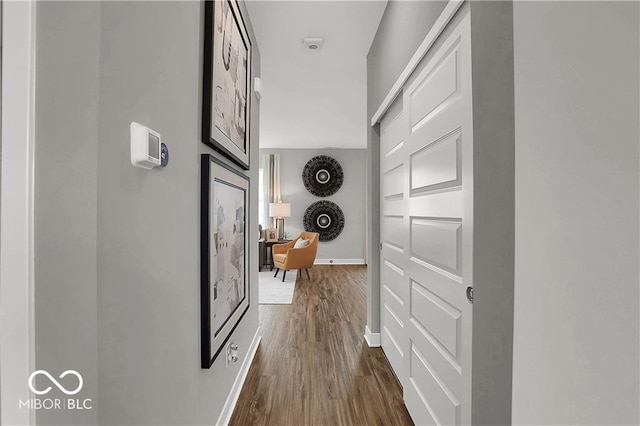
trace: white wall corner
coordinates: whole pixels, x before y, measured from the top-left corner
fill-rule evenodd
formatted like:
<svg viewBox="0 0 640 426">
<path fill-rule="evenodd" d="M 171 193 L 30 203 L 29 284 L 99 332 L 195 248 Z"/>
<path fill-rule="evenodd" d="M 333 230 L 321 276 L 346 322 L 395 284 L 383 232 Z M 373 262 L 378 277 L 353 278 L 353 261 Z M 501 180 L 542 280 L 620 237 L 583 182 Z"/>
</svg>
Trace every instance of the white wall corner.
<svg viewBox="0 0 640 426">
<path fill-rule="evenodd" d="M 381 345 L 381 337 L 380 333 L 372 333 L 368 325 L 365 328 L 365 333 L 364 337 L 369 347 L 380 347 Z"/>
<path fill-rule="evenodd" d="M 245 381 L 261 340 L 260 327 L 258 327 L 250 346 L 246 357 L 243 362 L 225 403 L 218 419 L 215 424 L 219 426 L 224 425 L 228 425 L 238 400 Z"/>
</svg>

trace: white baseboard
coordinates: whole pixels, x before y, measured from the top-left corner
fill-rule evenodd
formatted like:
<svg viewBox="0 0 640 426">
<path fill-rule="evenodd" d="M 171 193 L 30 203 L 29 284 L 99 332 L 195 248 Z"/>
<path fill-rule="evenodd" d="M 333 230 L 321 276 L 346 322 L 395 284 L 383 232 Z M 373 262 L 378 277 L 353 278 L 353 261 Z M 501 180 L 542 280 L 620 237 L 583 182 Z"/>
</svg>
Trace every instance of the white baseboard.
<svg viewBox="0 0 640 426">
<path fill-rule="evenodd" d="M 250 346 L 249 350 L 240 368 L 240 369 L 218 419 L 216 425 L 220 426 L 229 424 L 231 417 L 233 413 L 242 389 L 261 339 L 260 328 L 258 327 Z"/>
<path fill-rule="evenodd" d="M 364 337 L 369 347 L 380 347 L 381 345 L 381 334 L 379 333 L 372 333 L 367 325 L 365 328 L 365 333 Z"/>
<path fill-rule="evenodd" d="M 332 265 L 330 264 L 337 265 L 361 265 L 365 264 L 364 259 L 316 259 L 314 263 L 316 265 Z"/>
</svg>

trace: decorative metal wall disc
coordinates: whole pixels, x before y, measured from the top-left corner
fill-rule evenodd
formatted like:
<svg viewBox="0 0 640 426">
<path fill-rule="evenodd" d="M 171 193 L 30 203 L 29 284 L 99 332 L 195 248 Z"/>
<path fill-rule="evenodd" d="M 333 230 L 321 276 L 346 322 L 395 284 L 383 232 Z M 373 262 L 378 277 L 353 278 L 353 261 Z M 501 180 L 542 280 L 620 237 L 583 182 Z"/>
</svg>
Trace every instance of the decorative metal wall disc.
<svg viewBox="0 0 640 426">
<path fill-rule="evenodd" d="M 324 155 L 313 157 L 313 158 L 306 163 L 303 170 L 302 177 L 304 185 L 311 194 L 321 197 L 326 197 L 335 194 L 343 184 L 344 176 L 343 170 L 338 161 L 331 157 Z"/>
<path fill-rule="evenodd" d="M 339 236 L 343 229 L 345 224 L 344 214 L 338 205 L 332 202 L 325 200 L 321 200 L 312 204 L 306 209 L 303 220 L 304 229 L 309 232 L 319 232 L 319 241 L 324 242 L 333 240 Z"/>
</svg>

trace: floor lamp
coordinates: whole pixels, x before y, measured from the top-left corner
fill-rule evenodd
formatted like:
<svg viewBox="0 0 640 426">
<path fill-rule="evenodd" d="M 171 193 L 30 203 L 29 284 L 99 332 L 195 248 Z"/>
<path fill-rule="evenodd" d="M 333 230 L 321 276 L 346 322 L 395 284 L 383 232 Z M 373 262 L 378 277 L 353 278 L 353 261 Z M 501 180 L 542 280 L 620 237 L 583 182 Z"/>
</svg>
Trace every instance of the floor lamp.
<svg viewBox="0 0 640 426">
<path fill-rule="evenodd" d="M 281 203 L 269 203 L 269 217 L 276 217 L 276 227 L 278 230 L 278 239 L 280 240 L 284 239 L 285 234 L 284 231 L 284 217 L 290 217 L 291 213 L 291 207 L 290 203 Z"/>
</svg>

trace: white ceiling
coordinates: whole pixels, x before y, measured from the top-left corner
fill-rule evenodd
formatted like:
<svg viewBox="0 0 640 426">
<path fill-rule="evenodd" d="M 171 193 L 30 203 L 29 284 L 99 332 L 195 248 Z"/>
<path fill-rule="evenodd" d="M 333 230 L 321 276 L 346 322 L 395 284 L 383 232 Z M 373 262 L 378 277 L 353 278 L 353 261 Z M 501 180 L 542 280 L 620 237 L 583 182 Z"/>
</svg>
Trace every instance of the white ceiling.
<svg viewBox="0 0 640 426">
<path fill-rule="evenodd" d="M 261 55 L 261 77 L 263 84 L 263 96 L 260 102 L 260 148 L 365 148 L 367 124 L 366 115 L 366 56 L 386 5 L 386 1 L 329 1 L 323 0 L 287 1 L 260 0 L 246 2 Z M 303 37 L 324 37 L 323 49 L 312 51 L 303 46 Z"/>
</svg>

